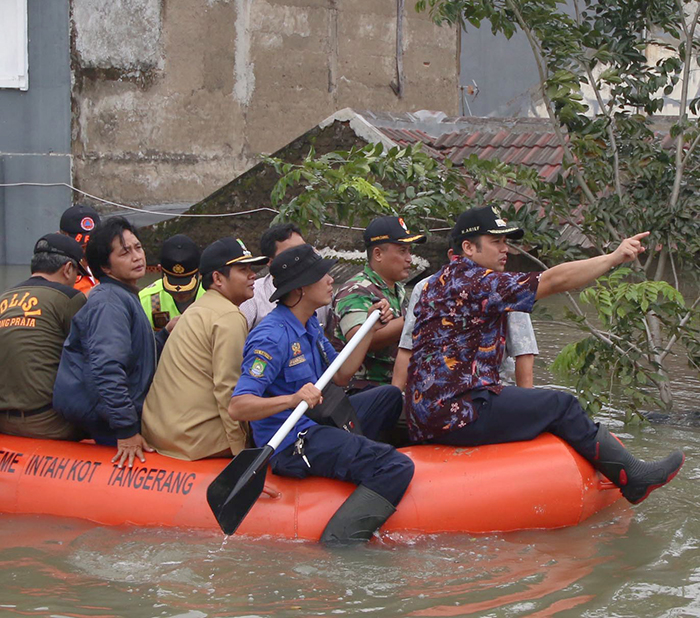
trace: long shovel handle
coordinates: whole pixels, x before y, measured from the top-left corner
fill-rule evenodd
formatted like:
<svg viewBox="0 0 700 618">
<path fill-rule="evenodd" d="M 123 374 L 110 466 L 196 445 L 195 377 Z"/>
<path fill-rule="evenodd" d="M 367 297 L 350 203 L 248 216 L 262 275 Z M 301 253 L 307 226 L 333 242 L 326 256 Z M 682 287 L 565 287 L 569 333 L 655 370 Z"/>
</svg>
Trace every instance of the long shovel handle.
<svg viewBox="0 0 700 618">
<path fill-rule="evenodd" d="M 319 390 L 323 390 L 357 346 L 371 329 L 379 318 L 380 314 L 380 310 L 374 310 L 368 318 L 318 380 L 315 385 Z M 308 408 L 308 403 L 302 400 L 295 408 L 287 419 L 267 443 L 274 451 L 278 447 L 287 435 L 301 418 Z"/>
</svg>

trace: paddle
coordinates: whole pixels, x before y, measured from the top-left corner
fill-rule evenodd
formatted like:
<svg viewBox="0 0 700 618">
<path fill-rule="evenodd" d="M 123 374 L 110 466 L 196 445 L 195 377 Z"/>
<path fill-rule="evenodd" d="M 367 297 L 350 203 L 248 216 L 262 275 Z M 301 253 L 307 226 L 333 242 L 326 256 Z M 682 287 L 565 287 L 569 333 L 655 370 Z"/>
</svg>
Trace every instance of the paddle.
<svg viewBox="0 0 700 618">
<path fill-rule="evenodd" d="M 225 534 L 230 535 L 234 533 L 259 497 L 263 490 L 268 463 L 275 450 L 308 409 L 308 404 L 303 400 L 293 411 L 287 419 L 265 446 L 261 448 L 246 449 L 240 452 L 207 488 L 207 501 L 221 528 Z M 380 312 L 376 309 L 368 318 L 314 385 L 321 391 L 328 384 L 338 370 L 380 317 Z"/>
</svg>

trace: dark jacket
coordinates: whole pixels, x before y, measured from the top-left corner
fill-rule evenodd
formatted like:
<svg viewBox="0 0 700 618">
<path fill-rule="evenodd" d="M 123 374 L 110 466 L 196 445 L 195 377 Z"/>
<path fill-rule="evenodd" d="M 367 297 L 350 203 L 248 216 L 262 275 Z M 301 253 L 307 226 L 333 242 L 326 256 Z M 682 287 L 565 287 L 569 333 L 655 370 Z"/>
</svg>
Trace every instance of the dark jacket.
<svg viewBox="0 0 700 618">
<path fill-rule="evenodd" d="M 156 348 L 152 328 L 141 306 L 137 293 L 129 287 L 109 277 L 105 277 L 91 292 L 85 305 L 72 319 L 70 333 L 64 345 L 53 394 L 53 407 L 68 420 L 87 429 L 98 442 L 107 443 L 130 437 L 140 432 L 140 419 L 144 400 L 155 372 L 156 362 Z"/>
</svg>

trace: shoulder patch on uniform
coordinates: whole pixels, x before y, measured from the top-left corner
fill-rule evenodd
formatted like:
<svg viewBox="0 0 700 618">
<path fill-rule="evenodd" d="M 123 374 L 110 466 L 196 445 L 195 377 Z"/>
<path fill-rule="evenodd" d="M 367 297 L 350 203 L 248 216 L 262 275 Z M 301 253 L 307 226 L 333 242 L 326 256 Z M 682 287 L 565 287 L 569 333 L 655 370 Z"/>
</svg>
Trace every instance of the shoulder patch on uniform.
<svg viewBox="0 0 700 618">
<path fill-rule="evenodd" d="M 268 360 L 272 360 L 272 356 L 268 353 L 264 351 L 259 349 L 255 349 L 253 352 L 254 354 L 262 357 Z"/>
<path fill-rule="evenodd" d="M 291 359 L 289 362 L 288 367 L 293 367 L 299 364 L 306 362 L 305 356 L 303 354 L 301 355 Z"/>
<path fill-rule="evenodd" d="M 267 366 L 267 362 L 260 359 L 256 358 L 253 363 L 250 370 L 250 374 L 254 377 L 262 377 Z"/>
</svg>

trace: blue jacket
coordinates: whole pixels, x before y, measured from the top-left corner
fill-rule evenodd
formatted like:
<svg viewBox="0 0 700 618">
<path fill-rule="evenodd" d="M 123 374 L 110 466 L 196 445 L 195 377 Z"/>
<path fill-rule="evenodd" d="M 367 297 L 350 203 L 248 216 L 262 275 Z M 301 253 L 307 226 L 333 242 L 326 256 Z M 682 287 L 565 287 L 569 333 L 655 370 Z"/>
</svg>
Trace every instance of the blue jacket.
<svg viewBox="0 0 700 618">
<path fill-rule="evenodd" d="M 53 407 L 68 420 L 87 429 L 98 442 L 107 443 L 130 437 L 140 432 L 140 419 L 144 400 L 155 372 L 156 362 L 156 348 L 152 328 L 135 291 L 115 279 L 103 277 L 99 285 L 93 288 L 84 307 L 72 318 L 70 333 L 63 348 L 53 395 Z"/>
</svg>

